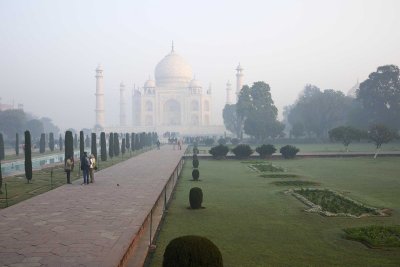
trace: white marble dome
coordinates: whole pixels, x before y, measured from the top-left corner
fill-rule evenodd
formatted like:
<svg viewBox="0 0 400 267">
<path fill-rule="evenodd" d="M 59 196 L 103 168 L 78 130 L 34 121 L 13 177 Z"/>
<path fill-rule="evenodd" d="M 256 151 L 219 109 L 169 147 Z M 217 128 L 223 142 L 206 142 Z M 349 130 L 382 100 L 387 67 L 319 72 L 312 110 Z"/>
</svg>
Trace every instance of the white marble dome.
<svg viewBox="0 0 400 267">
<path fill-rule="evenodd" d="M 155 77 L 157 86 L 165 87 L 172 86 L 183 87 L 187 87 L 193 76 L 191 67 L 182 57 L 177 54 L 172 50 L 170 54 L 166 55 L 157 65 L 155 69 Z"/>
</svg>

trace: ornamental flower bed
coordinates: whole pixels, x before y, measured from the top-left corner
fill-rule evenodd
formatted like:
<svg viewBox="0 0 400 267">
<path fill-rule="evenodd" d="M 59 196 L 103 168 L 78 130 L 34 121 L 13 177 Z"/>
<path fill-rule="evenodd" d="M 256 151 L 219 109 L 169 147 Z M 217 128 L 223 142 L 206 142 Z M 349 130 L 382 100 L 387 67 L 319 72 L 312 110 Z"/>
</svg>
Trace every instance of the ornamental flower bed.
<svg viewBox="0 0 400 267">
<path fill-rule="evenodd" d="M 310 208 L 305 211 L 311 212 L 315 212 L 325 216 L 345 216 L 357 218 L 368 216 L 387 216 L 387 214 L 382 210 L 373 207 L 367 206 L 361 203 L 346 197 L 338 193 L 331 190 L 325 189 L 319 189 L 309 188 L 305 189 L 300 189 L 289 190 L 285 192 L 292 195 L 301 201 L 305 204 L 310 207 Z"/>
<path fill-rule="evenodd" d="M 261 172 L 282 172 L 285 170 L 282 167 L 276 166 L 271 163 L 265 163 L 261 164 L 253 164 L 249 166 L 252 169 Z"/>
<path fill-rule="evenodd" d="M 299 181 L 276 181 L 271 183 L 277 186 L 295 186 L 299 187 L 304 186 L 319 186 L 319 183 L 311 181 L 303 181 L 297 180 Z"/>
</svg>

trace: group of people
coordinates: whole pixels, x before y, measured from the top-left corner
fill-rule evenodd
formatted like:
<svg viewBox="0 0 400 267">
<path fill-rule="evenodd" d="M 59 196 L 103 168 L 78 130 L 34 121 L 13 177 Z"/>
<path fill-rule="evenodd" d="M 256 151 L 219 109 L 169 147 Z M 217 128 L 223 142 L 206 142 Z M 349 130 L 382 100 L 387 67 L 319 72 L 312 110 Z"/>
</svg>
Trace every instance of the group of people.
<svg viewBox="0 0 400 267">
<path fill-rule="evenodd" d="M 90 178 L 90 183 L 94 183 L 94 171 L 97 169 L 95 156 L 92 153 L 89 157 L 87 153 L 88 152 L 84 152 L 80 160 L 80 167 L 82 171 L 83 175 L 83 181 L 82 185 L 86 185 L 89 184 L 89 176 Z M 67 156 L 67 158 L 65 162 L 65 166 L 64 168 L 67 175 L 67 184 L 71 184 L 70 175 L 71 171 L 73 171 L 74 165 L 74 160 L 73 156 Z"/>
</svg>

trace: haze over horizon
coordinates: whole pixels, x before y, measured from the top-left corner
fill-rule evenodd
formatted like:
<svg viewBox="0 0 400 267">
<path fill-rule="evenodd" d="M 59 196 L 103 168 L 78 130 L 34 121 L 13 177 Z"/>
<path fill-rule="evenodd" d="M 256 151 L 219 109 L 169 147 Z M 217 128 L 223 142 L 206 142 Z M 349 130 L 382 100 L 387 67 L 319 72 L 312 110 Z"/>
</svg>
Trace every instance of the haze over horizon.
<svg viewBox="0 0 400 267">
<path fill-rule="evenodd" d="M 292 104 L 307 83 L 311 83 L 323 89 L 341 90 L 345 93 L 359 80 L 363 81 L 379 66 L 391 64 L 400 65 L 400 21 L 397 16 L 400 9 L 400 1 L 392 0 L 373 1 L 369 0 L 327 1 L 306 0 L 264 1 L 203 1 L 199 2 L 185 1 L 53 1 L 49 0 L 27 1 L 2 0 L 0 4 L 0 76 L 1 103 L 22 103 L 26 111 L 41 117 L 50 117 L 60 128 L 89 128 L 95 125 L 95 68 L 100 62 L 104 69 L 106 124 L 110 126 L 119 124 L 119 84 L 123 80 L 127 88 L 128 122 L 131 122 L 131 91 L 134 85 L 142 86 L 149 76 L 154 77 L 154 68 L 161 59 L 170 52 L 172 39 L 175 45 L 175 51 L 192 66 L 193 72 L 206 89 L 211 82 L 213 93 L 213 122 L 222 125 L 222 112 L 226 98 L 226 84 L 229 79 L 235 89 L 235 69 L 239 61 L 244 69 L 244 82 L 249 85 L 257 81 L 265 81 L 270 85 L 273 98 L 281 116 L 284 106 Z"/>
</svg>

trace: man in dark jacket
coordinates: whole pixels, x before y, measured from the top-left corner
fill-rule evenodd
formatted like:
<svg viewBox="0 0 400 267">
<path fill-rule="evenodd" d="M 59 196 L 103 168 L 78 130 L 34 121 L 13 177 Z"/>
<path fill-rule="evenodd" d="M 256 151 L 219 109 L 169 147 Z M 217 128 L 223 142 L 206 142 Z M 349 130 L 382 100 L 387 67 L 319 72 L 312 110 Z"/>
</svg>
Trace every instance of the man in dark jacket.
<svg viewBox="0 0 400 267">
<path fill-rule="evenodd" d="M 87 154 L 87 152 L 84 152 L 80 160 L 81 162 L 81 169 L 83 173 L 83 184 L 89 184 L 89 160 Z"/>
</svg>

